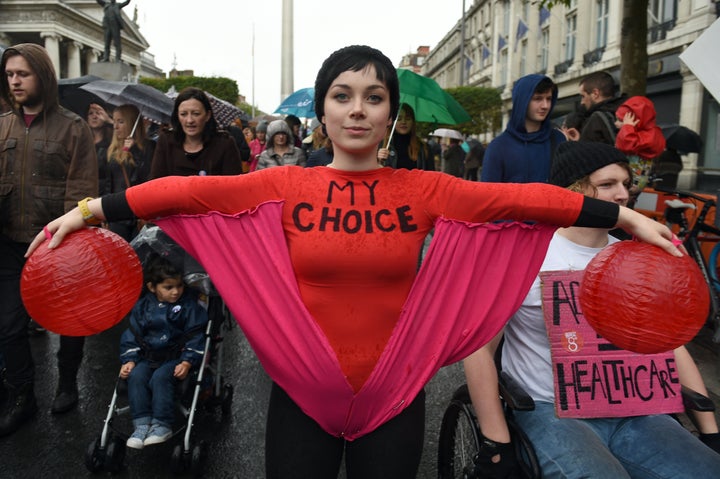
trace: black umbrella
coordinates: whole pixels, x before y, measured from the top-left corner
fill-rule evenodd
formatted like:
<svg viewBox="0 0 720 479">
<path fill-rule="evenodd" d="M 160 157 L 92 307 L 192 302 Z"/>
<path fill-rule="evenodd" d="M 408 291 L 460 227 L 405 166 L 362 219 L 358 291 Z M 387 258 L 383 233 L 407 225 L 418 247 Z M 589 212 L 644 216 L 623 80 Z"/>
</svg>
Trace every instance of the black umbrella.
<svg viewBox="0 0 720 479">
<path fill-rule="evenodd" d="M 78 89 L 87 91 L 96 95 L 112 105 L 119 106 L 123 104 L 133 104 L 140 110 L 141 115 L 158 123 L 170 123 L 170 119 L 173 109 L 173 100 L 158 90 L 145 84 L 116 81 L 97 80 L 83 85 Z"/>
<path fill-rule="evenodd" d="M 661 128 L 666 141 L 666 148 L 673 149 L 681 154 L 694 153 L 699 153 L 702 149 L 703 141 L 699 134 L 689 128 L 675 124 L 662 127 Z"/>
<path fill-rule="evenodd" d="M 100 98 L 96 95 L 78 88 L 81 86 L 94 81 L 101 80 L 101 78 L 94 75 L 85 75 L 80 77 L 68 78 L 58 80 L 58 95 L 59 103 L 64 107 L 85 118 L 91 103 L 99 104 L 109 112 L 108 105 Z"/>
</svg>

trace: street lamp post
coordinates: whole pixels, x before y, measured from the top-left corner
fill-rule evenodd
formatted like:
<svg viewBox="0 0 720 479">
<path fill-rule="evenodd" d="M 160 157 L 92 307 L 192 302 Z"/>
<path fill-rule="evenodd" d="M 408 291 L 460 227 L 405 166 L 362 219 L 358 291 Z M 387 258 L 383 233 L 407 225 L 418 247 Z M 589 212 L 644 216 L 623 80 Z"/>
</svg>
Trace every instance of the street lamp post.
<svg viewBox="0 0 720 479">
<path fill-rule="evenodd" d="M 293 0 L 283 0 L 282 5 L 282 21 L 281 62 L 281 101 L 293 93 L 293 78 L 294 74 L 293 67 L 294 58 L 293 29 L 294 24 L 293 5 Z"/>
<path fill-rule="evenodd" d="M 462 11 L 460 33 L 460 65 L 459 86 L 464 86 L 465 82 L 465 0 L 463 0 L 462 5 Z"/>
</svg>

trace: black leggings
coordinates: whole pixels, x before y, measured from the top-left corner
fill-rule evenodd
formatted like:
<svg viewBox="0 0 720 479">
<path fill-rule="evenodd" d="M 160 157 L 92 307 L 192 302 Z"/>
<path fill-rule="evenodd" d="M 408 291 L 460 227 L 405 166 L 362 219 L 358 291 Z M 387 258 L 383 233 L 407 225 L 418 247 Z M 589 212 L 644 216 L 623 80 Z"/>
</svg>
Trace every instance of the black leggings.
<svg viewBox="0 0 720 479">
<path fill-rule="evenodd" d="M 423 449 L 425 412 L 425 394 L 422 390 L 409 406 L 401 413 L 372 432 L 351 442 L 328 434 L 311 418 L 304 413 L 280 387 L 273 383 L 269 405 L 266 434 L 266 479 L 337 479 L 344 451 L 347 479 L 411 479 L 416 477 Z"/>
</svg>

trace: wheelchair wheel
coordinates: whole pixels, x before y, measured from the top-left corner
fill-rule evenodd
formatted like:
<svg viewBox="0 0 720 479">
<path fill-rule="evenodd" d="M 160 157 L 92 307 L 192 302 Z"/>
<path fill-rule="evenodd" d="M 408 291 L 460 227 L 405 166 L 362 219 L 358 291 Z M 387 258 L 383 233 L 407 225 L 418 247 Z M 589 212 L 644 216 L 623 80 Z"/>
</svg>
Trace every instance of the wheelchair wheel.
<svg viewBox="0 0 720 479">
<path fill-rule="evenodd" d="M 475 477 L 473 473 L 474 467 L 473 459 L 477 455 L 480 446 L 479 433 L 474 412 L 466 385 L 462 385 L 455 393 L 452 400 L 446 410 L 441 424 L 438 448 L 438 478 L 443 479 L 462 478 L 469 479 Z"/>
<path fill-rule="evenodd" d="M 542 475 L 540 466 L 532 444 L 527 436 L 517 425 L 513 418 L 506 415 L 507 424 L 510 432 L 511 438 L 515 451 L 519 466 L 525 478 L 532 479 L 540 479 Z"/>
</svg>

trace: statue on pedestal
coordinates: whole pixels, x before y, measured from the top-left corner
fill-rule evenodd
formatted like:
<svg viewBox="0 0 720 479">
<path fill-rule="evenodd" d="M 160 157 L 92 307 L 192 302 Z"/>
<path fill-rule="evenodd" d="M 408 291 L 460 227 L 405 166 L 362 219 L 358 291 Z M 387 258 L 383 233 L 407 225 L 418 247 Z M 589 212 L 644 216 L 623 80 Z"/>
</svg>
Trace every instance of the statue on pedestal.
<svg viewBox="0 0 720 479">
<path fill-rule="evenodd" d="M 96 0 L 104 9 L 103 25 L 104 31 L 104 44 L 105 42 L 104 54 L 100 61 L 106 62 L 110 61 L 110 45 L 113 41 L 116 50 L 115 61 L 120 63 L 121 59 L 121 30 L 123 27 L 123 22 L 120 10 L 129 4 L 130 0 L 119 3 L 114 0 Z"/>
</svg>

